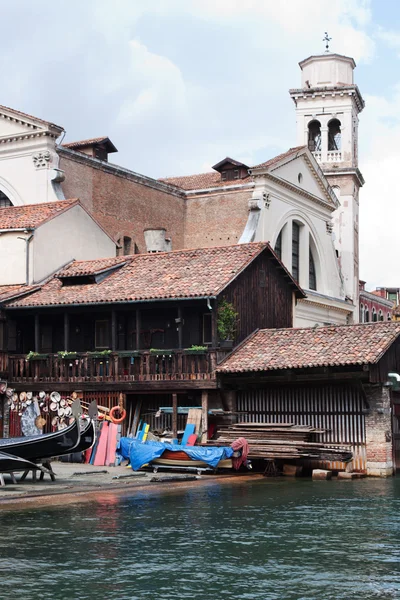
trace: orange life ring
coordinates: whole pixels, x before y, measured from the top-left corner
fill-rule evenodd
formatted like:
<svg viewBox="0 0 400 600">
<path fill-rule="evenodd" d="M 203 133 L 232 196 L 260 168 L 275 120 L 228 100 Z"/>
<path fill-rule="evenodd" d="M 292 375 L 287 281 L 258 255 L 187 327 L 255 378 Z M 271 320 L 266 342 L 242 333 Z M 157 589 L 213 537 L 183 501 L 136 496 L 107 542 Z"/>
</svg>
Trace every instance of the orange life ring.
<svg viewBox="0 0 400 600">
<path fill-rule="evenodd" d="M 122 422 L 123 422 L 126 417 L 126 411 L 125 409 L 120 407 L 121 406 L 113 406 L 110 411 L 109 416 L 111 420 L 114 424 L 118 424 Z M 119 418 L 115 418 L 114 415 L 117 412 L 119 412 L 121 416 Z"/>
</svg>

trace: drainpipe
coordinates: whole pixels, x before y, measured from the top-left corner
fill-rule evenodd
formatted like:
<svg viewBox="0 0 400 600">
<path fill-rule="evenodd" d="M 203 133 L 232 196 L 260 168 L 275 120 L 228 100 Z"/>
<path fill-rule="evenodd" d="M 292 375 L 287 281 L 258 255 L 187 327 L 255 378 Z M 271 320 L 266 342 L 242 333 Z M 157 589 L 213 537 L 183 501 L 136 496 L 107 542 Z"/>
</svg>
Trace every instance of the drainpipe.
<svg viewBox="0 0 400 600">
<path fill-rule="evenodd" d="M 29 244 L 32 239 L 34 235 L 32 232 L 28 237 L 24 238 L 25 237 L 18 237 L 18 239 L 24 240 L 26 244 L 26 285 L 30 284 L 29 283 L 29 263 L 30 255 L 29 248 Z"/>
</svg>

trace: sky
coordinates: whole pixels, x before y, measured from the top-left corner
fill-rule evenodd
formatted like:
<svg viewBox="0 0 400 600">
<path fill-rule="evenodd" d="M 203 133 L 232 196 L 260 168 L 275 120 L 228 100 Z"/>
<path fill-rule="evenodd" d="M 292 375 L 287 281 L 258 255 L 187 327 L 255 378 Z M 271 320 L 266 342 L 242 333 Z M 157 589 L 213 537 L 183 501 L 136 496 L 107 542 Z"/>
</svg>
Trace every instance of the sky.
<svg viewBox="0 0 400 600">
<path fill-rule="evenodd" d="M 367 281 L 367 290 L 379 286 L 400 286 L 400 270 L 397 263 L 400 216 L 398 172 L 400 160 L 400 2 L 392 0 L 57 0 L 12 0 L 0 0 L 2 29 L 0 58 L 1 78 L 0 103 L 56 123 L 66 129 L 65 142 L 107 135 L 120 151 L 110 157 L 111 161 L 153 178 L 205 172 L 227 155 L 250 165 L 260 163 L 296 145 L 295 110 L 287 90 L 300 86 L 299 60 L 324 51 L 323 35 L 326 30 L 331 38 L 331 51 L 354 57 L 357 64 L 355 79 L 366 102 L 366 107 L 360 116 L 360 168 L 366 182 L 360 193 L 360 277 Z"/>
</svg>

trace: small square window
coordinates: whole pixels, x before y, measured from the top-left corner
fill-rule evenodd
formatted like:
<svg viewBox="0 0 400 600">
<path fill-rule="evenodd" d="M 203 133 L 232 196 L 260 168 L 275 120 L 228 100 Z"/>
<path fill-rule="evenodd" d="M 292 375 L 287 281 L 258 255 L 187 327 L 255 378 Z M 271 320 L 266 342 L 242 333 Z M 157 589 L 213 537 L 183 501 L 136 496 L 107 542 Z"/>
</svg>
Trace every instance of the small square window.
<svg viewBox="0 0 400 600">
<path fill-rule="evenodd" d="M 239 179 L 239 170 L 234 170 L 234 179 Z"/>
<path fill-rule="evenodd" d="M 221 173 L 221 177 L 222 181 L 226 181 L 227 179 L 227 173 L 226 171 L 222 171 Z"/>
</svg>

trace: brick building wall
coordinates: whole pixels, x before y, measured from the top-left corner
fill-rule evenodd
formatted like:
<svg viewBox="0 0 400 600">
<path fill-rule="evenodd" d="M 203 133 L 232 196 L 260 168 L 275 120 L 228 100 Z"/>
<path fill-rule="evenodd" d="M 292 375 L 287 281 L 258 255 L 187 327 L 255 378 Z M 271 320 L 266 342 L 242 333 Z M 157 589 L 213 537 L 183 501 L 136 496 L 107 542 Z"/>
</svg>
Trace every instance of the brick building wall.
<svg viewBox="0 0 400 600">
<path fill-rule="evenodd" d="M 189 197 L 186 201 L 186 218 L 184 244 L 184 248 L 207 247 L 222 245 L 229 245 L 237 243 L 245 227 L 248 216 L 248 202 L 252 195 L 252 189 L 221 193 L 216 193 L 195 197 Z"/>
<path fill-rule="evenodd" d="M 372 476 L 389 476 L 393 475 L 393 452 L 391 403 L 390 388 L 380 384 L 375 385 L 365 385 L 364 388 L 366 395 L 366 399 L 369 406 L 368 412 L 365 416 L 366 450 L 367 462 L 367 475 Z"/>
<path fill-rule="evenodd" d="M 127 170 L 103 163 L 93 158 L 62 149 L 60 153 L 60 167 L 65 173 L 65 180 L 62 185 L 64 195 L 68 198 L 78 197 L 107 231 L 117 240 L 125 236 L 132 238 L 132 253 L 135 243 L 140 253 L 147 252 L 143 231 L 147 228 L 166 228 L 166 237 L 172 238 L 172 249 L 184 248 L 185 199 L 182 193 L 154 180 L 132 173 Z"/>
</svg>

